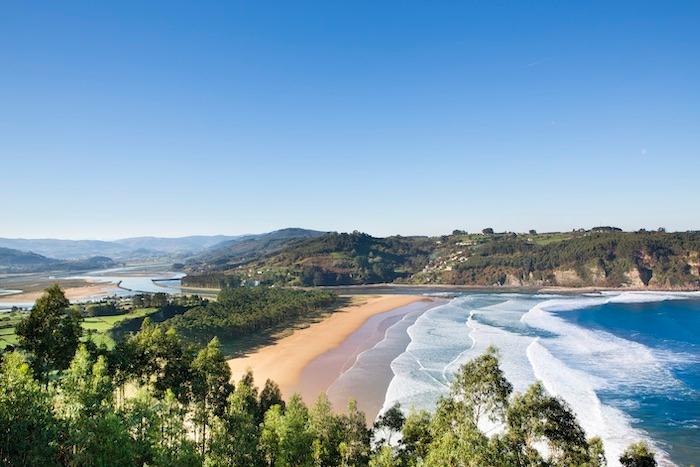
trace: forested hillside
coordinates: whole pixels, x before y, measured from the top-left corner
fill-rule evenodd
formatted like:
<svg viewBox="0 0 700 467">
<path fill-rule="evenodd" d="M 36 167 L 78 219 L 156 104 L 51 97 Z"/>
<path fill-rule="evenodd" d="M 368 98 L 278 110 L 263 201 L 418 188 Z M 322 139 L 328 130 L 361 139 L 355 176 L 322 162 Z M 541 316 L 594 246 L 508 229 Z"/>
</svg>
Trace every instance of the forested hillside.
<svg viewBox="0 0 700 467">
<path fill-rule="evenodd" d="M 324 232 L 297 228 L 286 228 L 263 234 L 248 235 L 220 243 L 212 247 L 205 252 L 189 260 L 187 266 L 189 272 L 197 272 L 200 276 L 197 284 L 190 284 L 195 286 L 210 287 L 225 287 L 226 283 L 218 284 L 216 276 L 208 277 L 207 271 L 218 271 L 231 268 L 255 259 L 272 254 L 306 239 L 317 238 L 324 235 Z"/>
<path fill-rule="evenodd" d="M 276 253 L 261 252 L 258 257 L 234 264 L 207 263 L 206 272 L 191 271 L 184 284 L 203 286 L 277 284 L 307 286 L 365 284 L 392 282 L 396 283 L 528 287 L 555 286 L 580 287 L 584 286 L 680 289 L 696 289 L 700 287 L 700 232 L 667 233 L 662 231 L 623 232 L 616 228 L 605 227 L 584 231 L 539 234 L 493 233 L 490 228 L 479 234 L 469 234 L 459 231 L 440 237 L 396 237 L 379 238 L 356 232 L 348 234 L 329 233 L 321 237 L 291 243 Z"/>
</svg>

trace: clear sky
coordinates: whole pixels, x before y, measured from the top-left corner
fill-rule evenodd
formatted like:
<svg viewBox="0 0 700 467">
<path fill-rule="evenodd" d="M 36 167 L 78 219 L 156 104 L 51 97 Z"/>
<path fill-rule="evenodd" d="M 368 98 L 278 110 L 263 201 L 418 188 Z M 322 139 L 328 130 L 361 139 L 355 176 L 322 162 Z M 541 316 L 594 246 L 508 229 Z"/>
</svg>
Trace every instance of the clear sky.
<svg viewBox="0 0 700 467">
<path fill-rule="evenodd" d="M 616 225 L 627 229 L 664 226 L 670 229 L 700 229 L 700 1 L 508 2 L 484 1 L 294 1 L 275 2 L 5 1 L 0 16 L 0 236 L 108 239 L 134 235 L 239 234 L 292 226 L 342 231 L 360 230 L 375 234 L 440 234 L 458 228 L 474 231 L 490 225 L 498 230 L 566 230 L 597 225 Z"/>
</svg>

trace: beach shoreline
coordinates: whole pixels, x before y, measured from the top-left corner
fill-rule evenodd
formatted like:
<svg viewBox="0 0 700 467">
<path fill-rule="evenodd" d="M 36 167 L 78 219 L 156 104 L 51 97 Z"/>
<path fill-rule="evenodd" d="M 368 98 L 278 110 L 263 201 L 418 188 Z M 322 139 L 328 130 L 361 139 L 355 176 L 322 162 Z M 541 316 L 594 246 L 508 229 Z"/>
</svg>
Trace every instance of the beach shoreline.
<svg viewBox="0 0 700 467">
<path fill-rule="evenodd" d="M 267 379 L 271 379 L 279 385 L 285 399 L 298 391 L 307 404 L 313 403 L 319 393 L 325 391 L 347 366 L 342 363 L 329 372 L 324 369 L 323 374 L 311 374 L 303 372 L 312 362 L 339 347 L 372 318 L 415 303 L 422 302 L 429 304 L 435 301 L 429 297 L 418 295 L 370 295 L 362 298 L 362 302 L 340 308 L 322 320 L 302 329 L 297 329 L 290 335 L 281 338 L 272 344 L 255 350 L 244 356 L 227 360 L 232 374 L 232 380 L 237 380 L 251 369 L 258 386 L 262 386 Z M 353 351 L 354 356 L 349 354 L 345 358 L 354 360 L 356 355 L 364 350 L 364 346 L 360 345 Z M 301 384 L 302 373 L 305 378 L 314 379 Z M 365 345 L 370 344 L 374 340 L 368 340 Z M 345 407 L 335 407 L 341 411 Z"/>
</svg>

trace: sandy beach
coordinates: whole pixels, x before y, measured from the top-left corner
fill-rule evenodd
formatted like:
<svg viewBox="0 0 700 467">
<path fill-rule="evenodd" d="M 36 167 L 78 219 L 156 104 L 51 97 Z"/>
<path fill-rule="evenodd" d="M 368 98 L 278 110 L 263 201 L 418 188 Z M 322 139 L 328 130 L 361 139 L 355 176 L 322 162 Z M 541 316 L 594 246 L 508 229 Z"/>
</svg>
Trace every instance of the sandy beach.
<svg viewBox="0 0 700 467">
<path fill-rule="evenodd" d="M 419 295 L 374 295 L 365 297 L 358 303 L 340 309 L 322 321 L 313 324 L 306 328 L 296 330 L 290 335 L 282 338 L 273 344 L 259 349 L 244 357 L 232 359 L 228 361 L 234 379 L 239 379 L 249 368 L 253 370 L 256 382 L 261 387 L 268 378 L 278 382 L 285 398 L 296 392 L 300 392 L 307 403 L 312 403 L 320 391 L 325 390 L 332 380 L 319 385 L 311 384 L 300 385 L 300 378 L 305 367 L 318 357 L 338 347 L 350 336 L 372 317 L 420 301 L 430 302 L 430 299 Z M 343 369 L 341 365 L 337 370 L 336 375 Z"/>
<path fill-rule="evenodd" d="M 83 300 L 90 297 L 102 295 L 109 295 L 118 290 L 117 284 L 109 283 L 86 283 L 84 285 L 68 287 L 64 288 L 65 295 L 71 302 Z M 41 289 L 14 294 L 2 295 L 0 298 L 0 305 L 4 303 L 33 302 L 43 294 L 43 288 Z M 47 287 L 51 284 L 42 284 L 42 287 Z M 56 281 L 63 286 L 61 281 Z"/>
</svg>

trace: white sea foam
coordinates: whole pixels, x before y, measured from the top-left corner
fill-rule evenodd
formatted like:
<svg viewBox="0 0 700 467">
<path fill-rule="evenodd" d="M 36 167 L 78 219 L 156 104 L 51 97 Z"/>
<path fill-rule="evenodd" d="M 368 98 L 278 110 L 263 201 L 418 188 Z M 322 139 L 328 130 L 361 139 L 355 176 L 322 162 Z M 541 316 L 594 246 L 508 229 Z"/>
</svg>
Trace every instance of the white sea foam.
<svg viewBox="0 0 700 467">
<path fill-rule="evenodd" d="M 522 300 L 523 295 L 504 294 L 485 296 L 474 295 L 459 297 L 446 304 L 432 309 L 422 315 L 407 331 L 411 340 L 405 351 L 390 364 L 394 375 L 387 391 L 382 411 L 399 401 L 405 408 L 411 407 L 432 409 L 438 398 L 447 391 L 454 374 L 462 364 L 480 354 L 490 345 L 496 345 L 501 352 L 503 371 L 519 391 L 535 379 L 525 353 L 526 346 L 532 341 L 532 337 L 520 335 L 481 322 L 474 318 L 476 314 L 487 313 L 491 318 L 516 313 L 504 321 L 514 321 L 532 305 L 532 300 Z"/>
<path fill-rule="evenodd" d="M 652 295 L 635 293 L 596 298 L 577 298 L 566 300 L 549 300 L 535 306 L 521 317 L 521 321 L 532 327 L 547 331 L 557 337 L 547 340 L 545 345 L 559 357 L 575 363 L 578 369 L 583 369 L 605 380 L 607 384 L 617 387 L 623 386 L 631 392 L 637 387 L 653 388 L 663 394 L 670 388 L 679 389 L 679 384 L 667 367 L 668 361 L 682 357 L 667 353 L 661 354 L 642 344 L 618 337 L 606 332 L 587 329 L 568 322 L 552 312 L 570 311 L 586 307 L 610 303 L 635 303 L 674 299 L 674 296 L 658 294 Z"/>
<path fill-rule="evenodd" d="M 398 401 L 405 407 L 411 407 L 431 409 L 439 396 L 448 390 L 448 378 L 445 374 L 445 368 L 466 349 L 472 345 L 463 308 L 459 307 L 471 298 L 458 297 L 446 304 L 431 309 L 422 314 L 407 330 L 411 340 L 405 351 L 391 362 L 391 366 L 394 376 L 388 387 L 381 413 Z"/>
<path fill-rule="evenodd" d="M 640 390 L 665 394 L 671 390 L 683 390 L 682 385 L 667 367 L 668 362 L 681 356 L 669 353 L 659 354 L 643 344 L 620 338 L 606 332 L 586 329 L 566 321 L 552 312 L 569 311 L 609 303 L 636 303 L 687 298 L 682 294 L 625 293 L 565 300 L 551 300 L 538 304 L 521 317 L 521 321 L 529 325 L 547 331 L 557 337 L 534 341 L 528 348 L 527 354 L 537 378 L 541 380 L 549 392 L 560 396 L 569 403 L 589 436 L 599 435 L 603 440 L 610 465 L 618 465 L 619 455 L 628 444 L 637 440 L 648 438 L 645 433 L 633 428 L 630 419 L 621 410 L 600 402 L 596 391 L 605 390 L 632 394 Z M 647 439 L 659 453 L 663 465 L 672 465 L 665 452 L 651 440 Z"/>
<path fill-rule="evenodd" d="M 390 364 L 394 375 L 387 391 L 382 411 L 399 401 L 405 409 L 412 406 L 432 410 L 438 398 L 447 392 L 453 375 L 463 363 L 480 354 L 490 345 L 497 346 L 501 355 L 501 367 L 516 391 L 522 391 L 539 378 L 549 392 L 560 396 L 569 403 L 589 436 L 599 435 L 603 439 L 610 465 L 616 465 L 621 450 L 630 442 L 646 437 L 643 432 L 632 427 L 630 418 L 622 411 L 600 401 L 597 391 L 612 390 L 632 394 L 639 388 L 665 393 L 669 390 L 678 390 L 680 384 L 668 369 L 668 363 L 690 357 L 672 353 L 664 354 L 638 343 L 617 337 L 609 333 L 582 328 L 563 319 L 555 313 L 611 303 L 637 303 L 699 297 L 698 293 L 607 292 L 572 296 L 512 294 L 473 294 L 456 298 L 445 305 L 434 308 L 423 314 L 407 331 L 411 340 L 406 350 Z M 673 465 L 657 444 L 661 465 Z"/>
<path fill-rule="evenodd" d="M 618 458 L 628 444 L 645 438 L 644 433 L 631 427 L 629 417 L 619 410 L 608 405 L 602 404 L 595 391 L 606 385 L 605 381 L 589 374 L 569 367 L 555 357 L 536 338 L 527 349 L 527 355 L 532 365 L 536 378 L 541 381 L 550 394 L 562 397 L 572 408 L 576 414 L 579 422 L 589 436 L 600 436 L 604 442 L 605 450 L 609 465 L 619 465 Z"/>
</svg>

